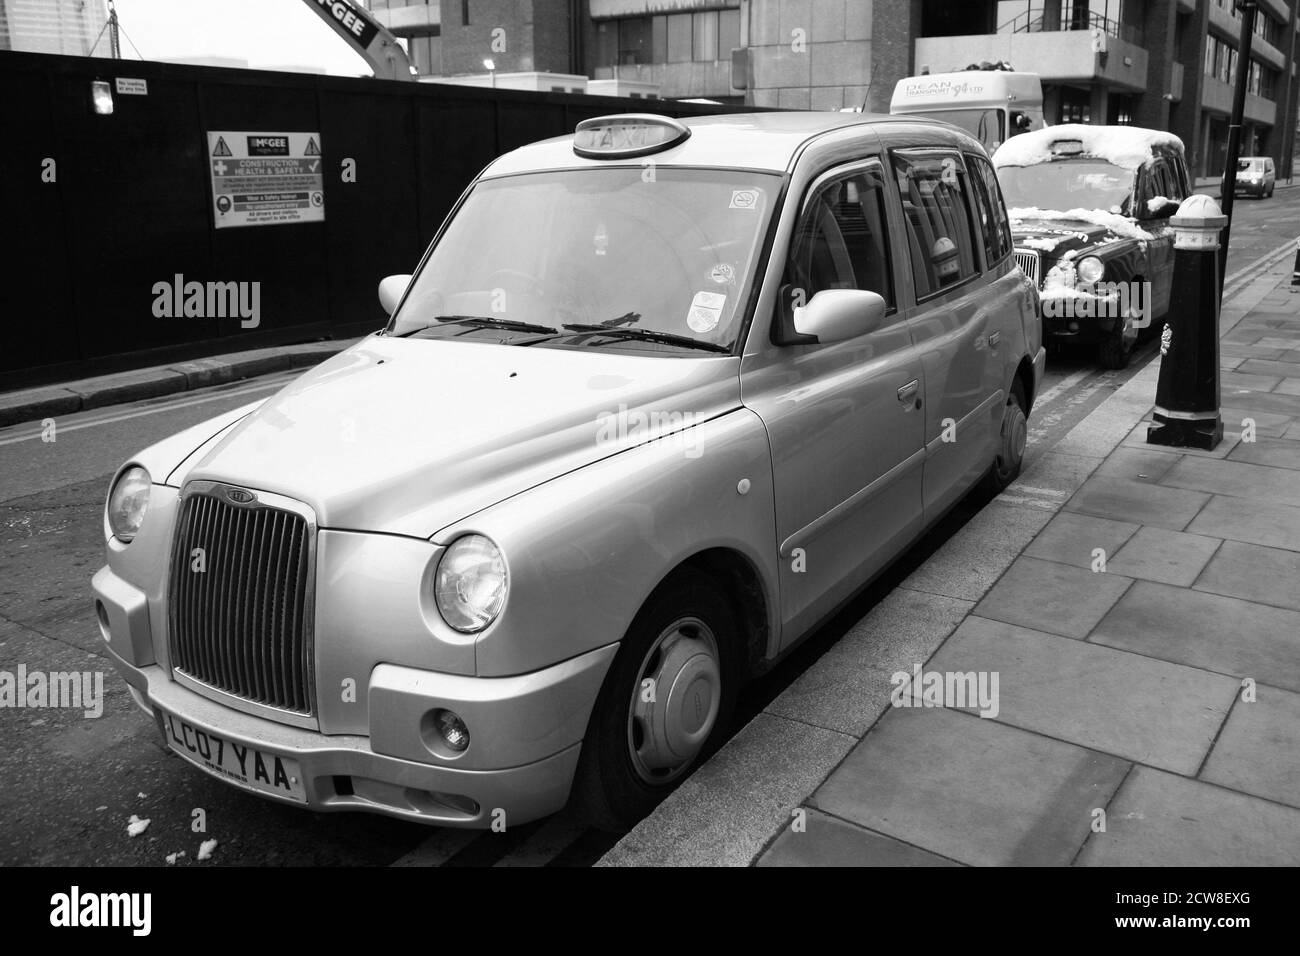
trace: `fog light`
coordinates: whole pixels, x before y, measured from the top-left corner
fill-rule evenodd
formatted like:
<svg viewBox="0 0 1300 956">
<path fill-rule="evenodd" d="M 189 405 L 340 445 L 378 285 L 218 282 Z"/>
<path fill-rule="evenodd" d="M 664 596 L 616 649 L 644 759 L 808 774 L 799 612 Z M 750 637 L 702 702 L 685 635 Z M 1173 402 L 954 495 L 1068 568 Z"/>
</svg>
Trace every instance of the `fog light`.
<svg viewBox="0 0 1300 956">
<path fill-rule="evenodd" d="M 442 738 L 451 749 L 456 752 L 462 752 L 468 747 L 470 740 L 469 732 L 464 722 L 456 713 L 443 709 L 434 712 L 433 717 L 435 727 Z"/>
</svg>

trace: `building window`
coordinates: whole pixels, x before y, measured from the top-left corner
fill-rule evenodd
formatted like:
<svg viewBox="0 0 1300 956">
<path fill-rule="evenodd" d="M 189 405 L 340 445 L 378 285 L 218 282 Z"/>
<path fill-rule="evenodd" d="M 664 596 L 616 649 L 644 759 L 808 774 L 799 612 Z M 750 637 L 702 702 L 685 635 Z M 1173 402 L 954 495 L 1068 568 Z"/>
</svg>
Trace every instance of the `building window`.
<svg viewBox="0 0 1300 956">
<path fill-rule="evenodd" d="M 718 46 L 718 60 L 729 60 L 732 50 L 741 47 L 741 13 L 739 9 L 719 11 Z"/>
<path fill-rule="evenodd" d="M 1060 123 L 1087 123 L 1091 122 L 1090 107 L 1090 91 L 1067 87 L 1062 87 L 1060 91 Z"/>
<path fill-rule="evenodd" d="M 666 62 L 686 62 L 692 60 L 692 22 L 690 14 L 675 14 L 667 17 L 667 27 Z"/>
<path fill-rule="evenodd" d="M 719 59 L 718 54 L 718 15 L 716 11 L 692 14 L 693 24 L 693 59 L 697 61 L 711 61 Z"/>
<path fill-rule="evenodd" d="M 642 64 L 651 62 L 652 35 L 650 17 L 622 19 L 618 21 L 618 62 L 621 65 Z"/>
</svg>

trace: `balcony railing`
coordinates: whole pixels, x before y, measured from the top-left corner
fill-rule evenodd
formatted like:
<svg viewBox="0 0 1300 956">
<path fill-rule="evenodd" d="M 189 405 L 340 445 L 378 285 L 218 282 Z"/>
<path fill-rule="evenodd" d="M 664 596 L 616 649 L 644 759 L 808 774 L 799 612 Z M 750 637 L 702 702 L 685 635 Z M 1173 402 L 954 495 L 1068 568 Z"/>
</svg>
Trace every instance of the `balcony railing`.
<svg viewBox="0 0 1300 956">
<path fill-rule="evenodd" d="M 1143 46 L 1143 34 L 1140 28 L 1114 20 L 1099 13 L 1089 11 L 1084 15 L 1062 16 L 1058 25 L 1053 27 L 1047 26 L 1043 9 L 1032 7 L 999 26 L 997 32 L 1004 33 L 1084 31 L 1100 30 L 1109 35 L 1138 46 Z"/>
</svg>

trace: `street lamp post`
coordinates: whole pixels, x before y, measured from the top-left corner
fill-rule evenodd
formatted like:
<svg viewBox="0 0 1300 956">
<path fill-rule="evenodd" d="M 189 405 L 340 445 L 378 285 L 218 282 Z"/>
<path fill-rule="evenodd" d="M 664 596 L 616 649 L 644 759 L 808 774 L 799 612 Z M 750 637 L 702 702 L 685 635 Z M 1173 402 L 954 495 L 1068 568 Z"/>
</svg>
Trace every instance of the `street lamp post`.
<svg viewBox="0 0 1300 956">
<path fill-rule="evenodd" d="M 1219 282 L 1221 294 L 1229 247 L 1237 168 L 1239 156 L 1245 97 L 1249 76 L 1254 20 L 1258 0 L 1235 0 L 1236 9 L 1241 15 L 1241 24 L 1232 111 L 1227 146 L 1226 164 L 1220 206 L 1223 215 L 1227 217 L 1227 223 L 1224 227 L 1221 244 L 1222 251 L 1219 263 Z"/>
</svg>

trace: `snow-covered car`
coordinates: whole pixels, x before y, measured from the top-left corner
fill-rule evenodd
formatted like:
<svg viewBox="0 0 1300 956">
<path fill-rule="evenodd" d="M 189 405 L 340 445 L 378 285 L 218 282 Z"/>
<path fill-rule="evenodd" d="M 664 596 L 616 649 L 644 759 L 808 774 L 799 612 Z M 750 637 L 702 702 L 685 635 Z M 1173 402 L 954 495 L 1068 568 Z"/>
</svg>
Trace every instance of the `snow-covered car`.
<svg viewBox="0 0 1300 956">
<path fill-rule="evenodd" d="M 1050 341 L 1096 345 L 1101 364 L 1108 368 L 1124 368 L 1141 331 L 1166 314 L 1172 289 L 1173 233 L 1168 221 L 1190 192 L 1182 140 L 1170 133 L 1131 127 L 1066 124 L 1022 134 L 999 147 L 993 159 L 1012 222 L 1020 267 L 1039 284 L 1044 332 Z"/>
<path fill-rule="evenodd" d="M 992 168 L 979 142 L 949 125 L 902 117 L 777 112 L 684 120 L 631 114 L 583 120 L 574 133 L 499 156 L 462 195 L 413 275 L 391 276 L 379 285 L 390 323 L 268 398 L 160 442 L 122 464 L 112 483 L 103 519 L 108 563 L 92 582 L 106 650 L 173 752 L 223 781 L 280 801 L 323 810 L 366 810 L 444 826 L 519 824 L 559 809 L 574 792 L 592 822 L 625 827 L 664 797 L 721 738 L 741 683 L 769 669 L 979 483 L 997 492 L 1017 476 L 1045 360 L 1033 287 L 1013 262 L 1011 233 Z"/>
</svg>

